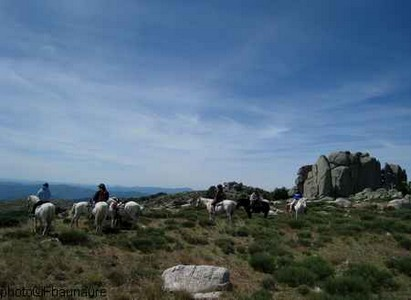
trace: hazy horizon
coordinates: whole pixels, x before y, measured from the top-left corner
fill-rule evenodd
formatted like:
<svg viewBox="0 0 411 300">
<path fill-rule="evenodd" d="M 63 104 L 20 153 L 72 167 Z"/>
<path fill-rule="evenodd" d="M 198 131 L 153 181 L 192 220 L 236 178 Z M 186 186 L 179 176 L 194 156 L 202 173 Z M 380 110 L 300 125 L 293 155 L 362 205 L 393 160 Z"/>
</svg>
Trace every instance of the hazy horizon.
<svg viewBox="0 0 411 300">
<path fill-rule="evenodd" d="M 226 181 L 235 181 L 269 190 L 283 186 L 292 187 L 299 166 L 315 163 L 319 155 L 341 150 L 368 152 L 382 163 L 397 163 L 407 170 L 411 169 L 411 60 L 411 2 L 402 0 L 326 1 L 184 1 L 45 1 L 22 2 L 6 0 L 0 2 L 0 96 L 0 177 L 21 179 L 92 184 L 103 182 L 113 185 L 205 188 Z"/>
</svg>

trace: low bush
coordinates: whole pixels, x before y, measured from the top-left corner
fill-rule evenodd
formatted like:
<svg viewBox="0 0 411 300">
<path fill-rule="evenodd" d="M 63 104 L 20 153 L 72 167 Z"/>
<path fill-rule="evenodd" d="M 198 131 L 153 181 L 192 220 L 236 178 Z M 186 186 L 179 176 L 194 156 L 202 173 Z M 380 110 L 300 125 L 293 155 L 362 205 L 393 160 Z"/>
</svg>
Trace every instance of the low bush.
<svg viewBox="0 0 411 300">
<path fill-rule="evenodd" d="M 266 289 L 262 289 L 260 290 L 255 292 L 250 296 L 246 298 L 243 299 L 245 300 L 269 300 L 273 299 L 272 293 Z"/>
<path fill-rule="evenodd" d="M 398 270 L 398 271 L 411 277 L 411 256 L 406 256 L 404 257 L 394 257 L 390 259 L 386 262 L 386 265 L 390 268 L 392 268 Z"/>
<path fill-rule="evenodd" d="M 407 250 L 411 250 L 411 239 L 403 235 L 395 234 L 394 237 L 398 243 L 401 247 Z"/>
<path fill-rule="evenodd" d="M 175 240 L 165 235 L 164 229 L 152 228 L 148 228 L 144 229 L 138 229 L 135 235 L 128 239 L 128 243 L 125 245 L 134 250 L 139 250 L 143 252 L 143 253 L 147 253 L 162 249 L 168 249 L 169 244 Z"/>
<path fill-rule="evenodd" d="M 220 238 L 215 241 L 215 243 L 224 253 L 228 255 L 228 254 L 235 253 L 234 241 L 228 238 Z"/>
<path fill-rule="evenodd" d="M 348 270 L 344 271 L 344 275 L 352 277 L 357 277 L 362 278 L 362 280 L 368 283 L 373 291 L 377 290 L 386 289 L 396 289 L 397 287 L 392 275 L 388 270 L 380 269 L 373 265 L 362 263 L 364 264 L 354 264 L 349 266 Z"/>
<path fill-rule="evenodd" d="M 10 231 L 3 234 L 3 238 L 4 237 L 8 239 L 21 239 L 30 237 L 33 235 L 30 231 L 26 230 L 16 229 L 17 230 Z"/>
<path fill-rule="evenodd" d="M 257 252 L 259 253 L 255 253 L 250 256 L 249 263 L 255 270 L 266 273 L 273 273 L 275 270 L 275 263 L 274 258 L 267 253 L 263 252 Z"/>
<path fill-rule="evenodd" d="M 326 282 L 324 286 L 325 289 L 329 294 L 347 297 L 348 296 L 354 297 L 360 299 L 366 299 L 368 295 L 369 295 L 371 291 L 370 286 L 366 280 L 361 277 L 345 276 L 340 276 L 333 278 L 329 278 Z"/>
<path fill-rule="evenodd" d="M 180 225 L 183 227 L 190 228 L 194 228 L 196 225 L 196 223 L 192 221 L 189 220 L 184 222 Z"/>
<path fill-rule="evenodd" d="M 276 279 L 280 282 L 285 283 L 292 287 L 296 287 L 304 284 L 312 287 L 316 279 L 316 274 L 307 269 L 303 267 L 297 266 L 291 266 L 289 267 L 285 267 L 280 269 L 276 271 L 275 276 L 276 274 Z"/>
<path fill-rule="evenodd" d="M 194 245 L 204 245 L 208 244 L 208 239 L 205 237 L 198 234 L 195 234 L 189 231 L 180 231 L 180 233 L 183 239 L 187 242 Z"/>
<path fill-rule="evenodd" d="M 320 257 L 315 256 L 311 256 L 306 258 L 300 262 L 299 261 L 298 265 L 307 269 L 313 273 L 315 274 L 317 279 L 322 280 L 334 274 L 334 270 L 332 266 L 326 261 Z"/>
<path fill-rule="evenodd" d="M 288 224 L 291 227 L 289 228 L 296 229 L 300 229 L 304 227 L 305 226 L 305 222 L 301 220 L 297 220 L 293 219 L 289 221 Z"/>
<path fill-rule="evenodd" d="M 264 277 L 261 283 L 261 286 L 265 289 L 271 291 L 275 291 L 276 287 L 276 282 L 274 277 L 270 275 L 268 275 Z"/>
<path fill-rule="evenodd" d="M 91 240 L 90 241 L 89 235 L 85 232 L 77 230 L 67 230 L 63 231 L 58 234 L 58 238 L 64 246 L 65 245 L 80 245 L 84 246 L 89 244 Z"/>
</svg>

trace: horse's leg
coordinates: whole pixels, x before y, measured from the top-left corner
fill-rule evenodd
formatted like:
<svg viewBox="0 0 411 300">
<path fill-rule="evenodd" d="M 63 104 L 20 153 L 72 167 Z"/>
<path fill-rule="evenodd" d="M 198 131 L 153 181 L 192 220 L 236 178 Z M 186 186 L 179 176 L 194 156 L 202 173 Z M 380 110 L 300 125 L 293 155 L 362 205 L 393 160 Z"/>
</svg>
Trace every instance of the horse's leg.
<svg viewBox="0 0 411 300">
<path fill-rule="evenodd" d="M 48 221 L 45 221 L 44 227 L 43 231 L 42 236 L 45 236 L 47 233 L 48 235 L 48 233 L 50 229 L 50 225 Z"/>
<path fill-rule="evenodd" d="M 111 217 L 111 228 L 113 229 L 115 226 L 115 222 L 116 224 L 115 220 L 116 222 L 115 217 L 113 214 Z"/>
<path fill-rule="evenodd" d="M 33 217 L 32 222 L 32 229 L 33 233 L 36 233 L 36 229 L 37 225 L 36 217 Z"/>
<path fill-rule="evenodd" d="M 246 211 L 249 219 L 253 218 L 252 217 L 252 215 L 250 207 L 246 208 Z"/>
<path fill-rule="evenodd" d="M 227 214 L 228 219 L 230 226 L 232 223 L 232 217 L 233 211 L 228 211 Z"/>
</svg>

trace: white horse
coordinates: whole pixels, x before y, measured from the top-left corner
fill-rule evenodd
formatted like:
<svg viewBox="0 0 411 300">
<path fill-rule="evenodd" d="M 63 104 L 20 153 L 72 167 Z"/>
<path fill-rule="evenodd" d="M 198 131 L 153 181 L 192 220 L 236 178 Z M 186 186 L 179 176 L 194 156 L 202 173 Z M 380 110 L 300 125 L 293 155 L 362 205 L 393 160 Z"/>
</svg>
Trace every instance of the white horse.
<svg viewBox="0 0 411 300">
<path fill-rule="evenodd" d="M 108 205 L 106 202 L 102 201 L 96 203 L 92 211 L 93 216 L 94 214 L 95 219 L 96 233 L 98 234 L 102 232 L 103 221 L 104 222 L 105 221 L 108 211 Z"/>
<path fill-rule="evenodd" d="M 71 222 L 71 226 L 72 228 L 75 223 L 77 228 L 78 226 L 79 217 L 84 216 L 88 217 L 90 215 L 91 211 L 91 206 L 90 202 L 85 201 L 81 201 L 83 202 L 74 203 L 71 210 L 72 217 Z"/>
<path fill-rule="evenodd" d="M 114 228 L 118 221 L 119 217 L 123 219 L 128 219 L 132 221 L 134 226 L 137 221 L 140 214 L 144 207 L 133 201 L 129 201 L 126 203 L 110 202 L 109 207 L 109 215 L 111 219 L 111 227 Z"/>
<path fill-rule="evenodd" d="M 41 224 L 39 225 L 43 227 L 42 235 L 44 236 L 49 232 L 51 228 L 52 222 L 55 216 L 55 205 L 49 202 L 40 205 L 35 209 L 33 221 L 33 231 L 36 232 L 37 226 L 37 220 L 39 220 Z M 37 196 L 33 195 L 29 195 L 27 199 L 27 203 L 29 211 L 30 212 L 35 203 L 39 202 L 40 200 Z"/>
<path fill-rule="evenodd" d="M 302 198 L 295 204 L 294 208 L 295 214 L 295 219 L 297 220 L 299 214 L 304 214 L 306 211 L 307 205 L 306 198 Z"/>
<path fill-rule="evenodd" d="M 206 208 L 209 214 L 209 218 L 210 222 L 215 220 L 215 215 L 217 214 L 221 214 L 225 213 L 229 222 L 231 223 L 232 217 L 233 214 L 237 205 L 236 201 L 230 200 L 224 200 L 220 202 L 215 206 L 215 210 L 213 210 L 211 203 L 212 203 L 214 199 L 199 197 L 195 203 L 196 208 L 197 207 L 201 204 L 205 205 Z"/>
</svg>

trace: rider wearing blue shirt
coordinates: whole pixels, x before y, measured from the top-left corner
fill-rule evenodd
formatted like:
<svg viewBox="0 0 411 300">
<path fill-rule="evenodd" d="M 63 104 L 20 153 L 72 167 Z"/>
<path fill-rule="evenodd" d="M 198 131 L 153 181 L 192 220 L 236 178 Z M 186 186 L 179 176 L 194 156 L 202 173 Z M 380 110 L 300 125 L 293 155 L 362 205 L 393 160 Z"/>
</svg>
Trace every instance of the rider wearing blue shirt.
<svg viewBox="0 0 411 300">
<path fill-rule="evenodd" d="M 32 214 L 34 214 L 36 208 L 41 205 L 48 202 L 51 198 L 51 194 L 49 189 L 49 185 L 47 182 L 43 184 L 42 189 L 41 187 L 37 193 L 37 197 L 39 197 L 40 201 L 37 202 L 33 205 Z"/>
</svg>

